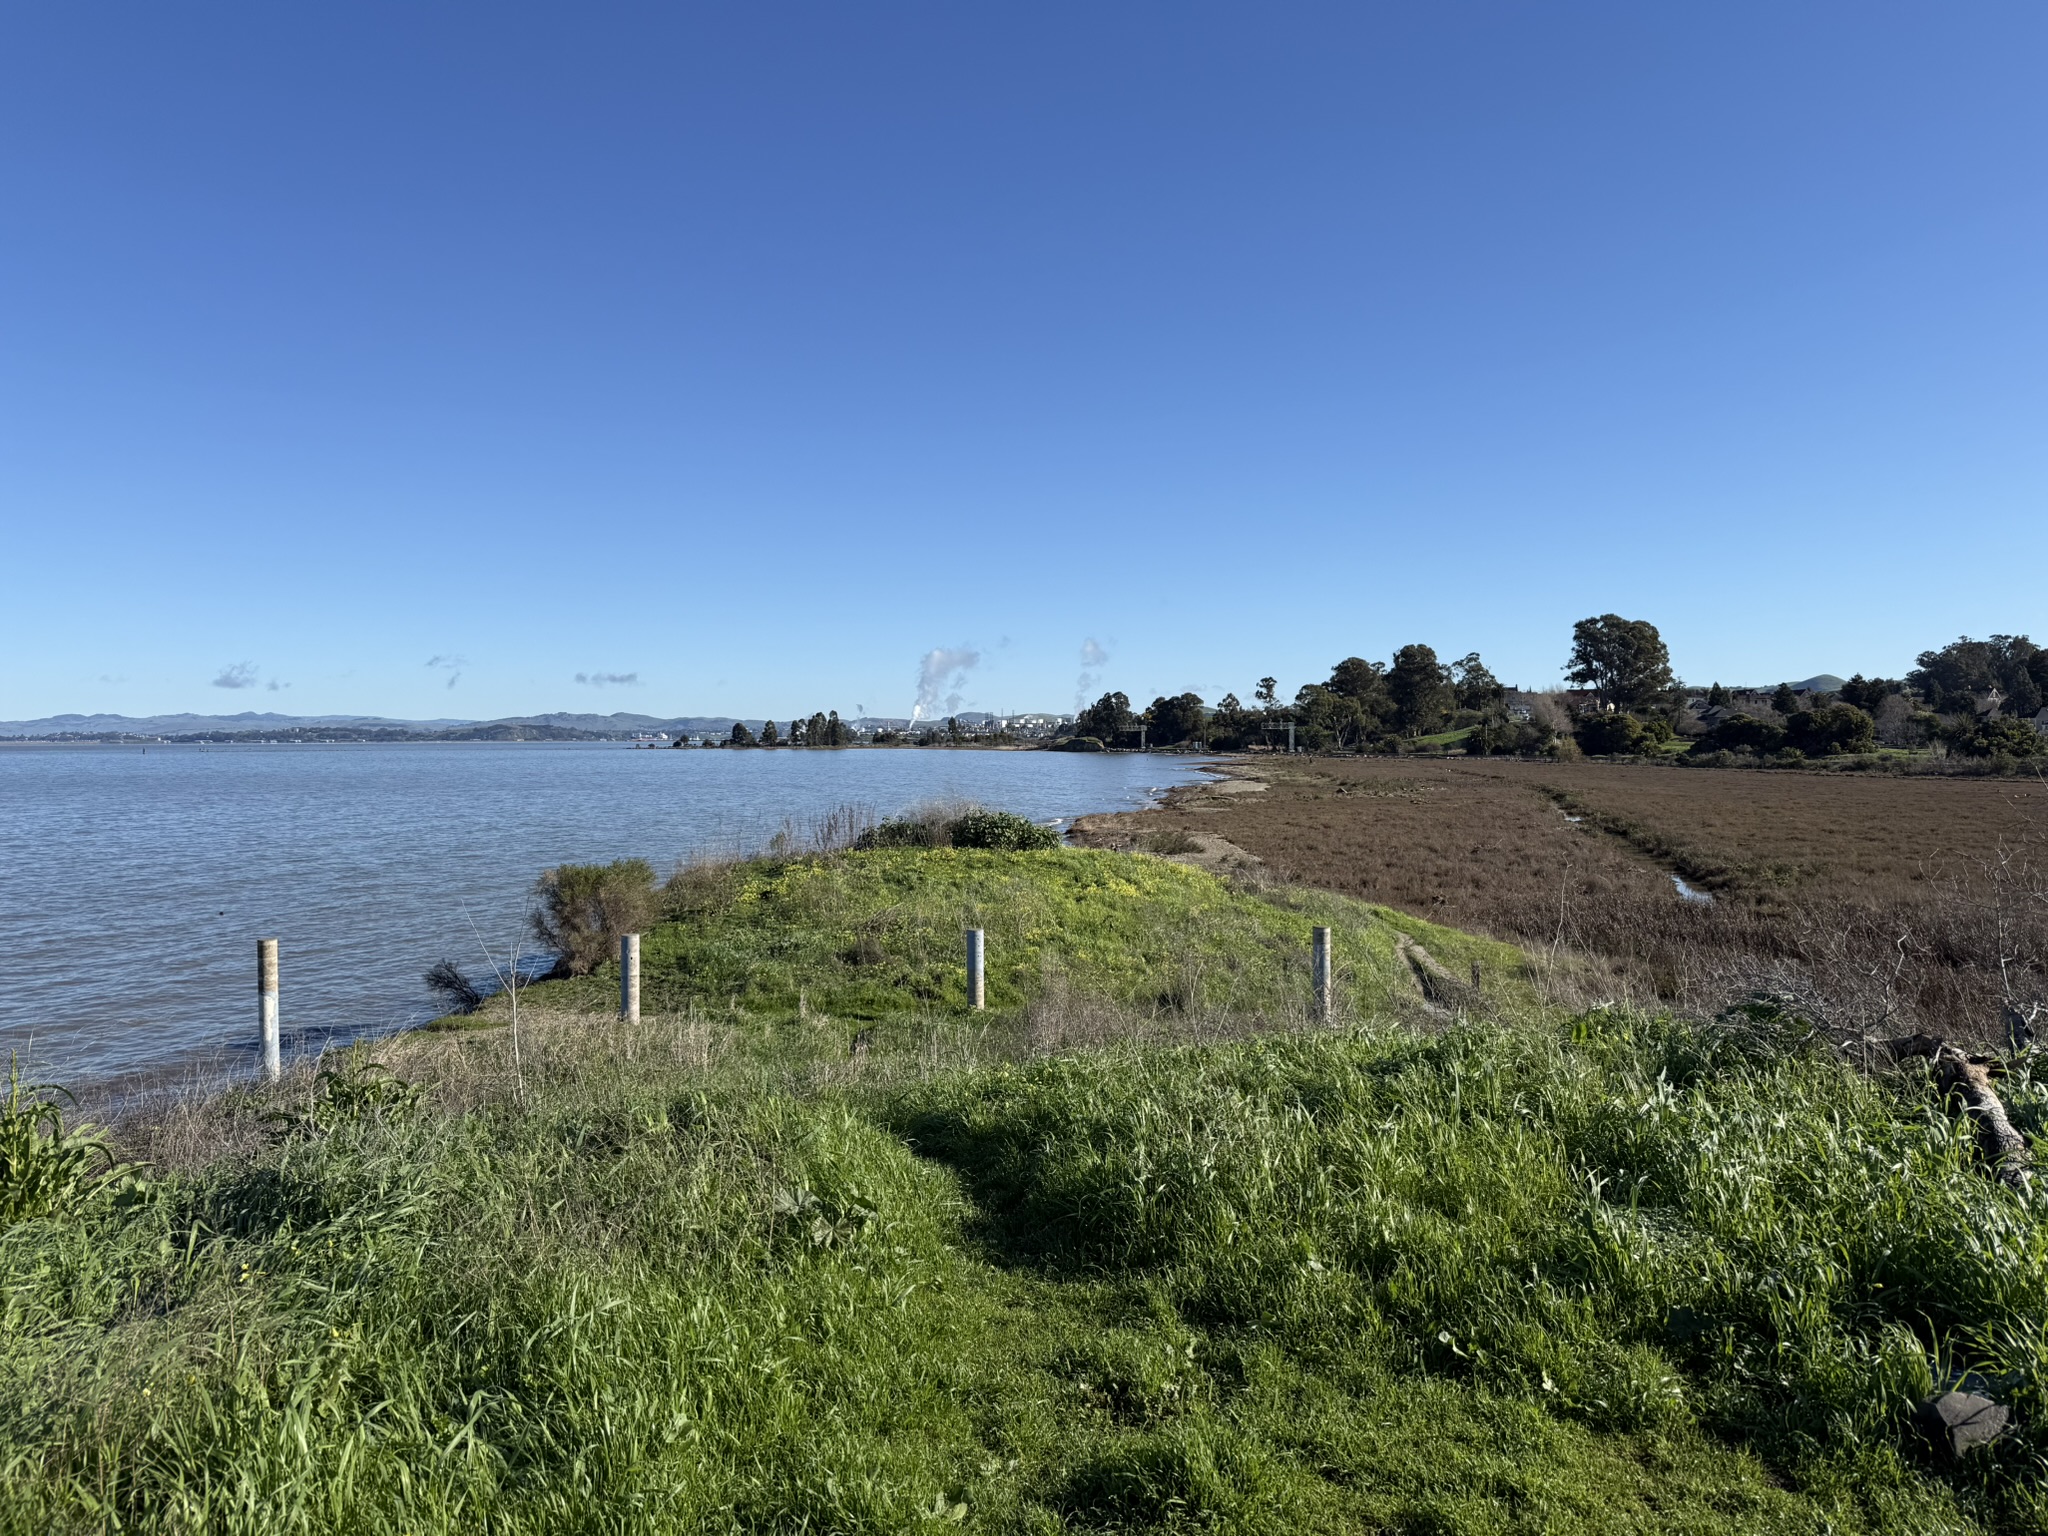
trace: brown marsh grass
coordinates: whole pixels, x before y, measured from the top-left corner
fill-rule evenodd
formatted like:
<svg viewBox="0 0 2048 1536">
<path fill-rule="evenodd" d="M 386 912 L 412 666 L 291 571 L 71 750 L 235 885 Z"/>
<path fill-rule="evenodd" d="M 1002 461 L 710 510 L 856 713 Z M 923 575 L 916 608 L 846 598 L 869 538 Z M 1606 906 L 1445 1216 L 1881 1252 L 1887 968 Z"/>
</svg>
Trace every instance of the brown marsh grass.
<svg viewBox="0 0 2048 1536">
<path fill-rule="evenodd" d="M 1265 794 L 1186 794 L 1139 819 L 1141 841 L 1207 832 L 1262 859 L 1271 873 L 1591 964 L 1590 984 L 1621 996 L 1710 1010 L 1747 991 L 1785 991 L 1855 1033 L 1926 1029 L 1961 1037 L 1994 1037 L 2007 1004 L 2039 1008 L 2048 992 L 2048 786 L 2013 781 L 1691 769 L 1646 765 L 1400 759 L 1300 759 L 1261 766 Z M 1713 897 L 1711 904 L 1683 899 L 1672 876 Z"/>
</svg>

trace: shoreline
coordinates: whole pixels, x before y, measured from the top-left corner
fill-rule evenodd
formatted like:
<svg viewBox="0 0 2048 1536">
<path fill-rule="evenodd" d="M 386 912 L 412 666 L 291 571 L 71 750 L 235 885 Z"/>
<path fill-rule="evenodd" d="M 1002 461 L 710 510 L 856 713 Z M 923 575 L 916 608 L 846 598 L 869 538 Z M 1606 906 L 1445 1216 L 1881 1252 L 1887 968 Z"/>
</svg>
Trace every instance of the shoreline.
<svg viewBox="0 0 2048 1536">
<path fill-rule="evenodd" d="M 242 992 L 229 993 L 219 974 L 224 964 L 242 953 L 244 936 L 233 924 L 225 951 L 207 921 L 179 942 L 205 952 L 213 974 L 150 989 L 147 985 L 109 1003 L 75 1006 L 66 1014 L 31 1006 L 21 1009 L 21 1026 L 10 1030 L 10 1048 L 25 1060 L 27 1078 L 89 1098 L 98 1114 L 187 1095 L 222 1093 L 258 1080 L 260 1065 L 253 1008 L 245 1030 L 238 1027 Z M 346 958 L 318 938 L 349 913 L 380 900 L 373 890 L 336 894 L 319 926 L 255 917 L 247 935 L 280 930 L 287 943 L 283 1042 L 287 1063 L 311 1061 L 357 1044 L 391 1039 L 419 1030 L 442 1015 L 418 979 L 431 961 L 450 955 L 468 970 L 479 969 L 473 946 L 459 920 L 444 941 L 433 939 L 434 926 L 369 935 L 370 949 Z M 1035 770 L 1022 782 L 991 785 L 970 793 L 994 809 L 1021 802 L 1065 840 L 1071 826 L 1103 811 L 1047 812 L 1141 793 L 1153 805 L 1180 786 L 1125 783 L 1126 775 Z M 756 836 L 742 828 L 712 829 L 672 858 L 678 867 L 692 856 L 743 860 L 763 856 L 776 815 L 762 810 Z M 464 850 L 454 845 L 432 864 L 448 866 L 447 883 L 425 906 L 454 913 L 464 907 L 454 863 Z M 916 788 L 924 775 L 912 773 L 911 797 L 889 815 L 944 792 L 937 781 Z M 113 955 L 116 970 L 146 967 L 146 947 L 131 943 L 126 953 Z M 514 882 L 523 893 L 552 861 L 539 853 Z M 552 862 L 601 862 L 625 852 L 570 852 Z M 45 968 L 42 990 L 57 996 L 70 981 Z M 649 786 L 697 780 L 643 772 L 635 779 Z M 781 778 L 741 771 L 736 782 L 767 787 Z M 1175 775 L 1201 765 L 1186 754 L 1170 756 Z M 592 750 L 622 743 L 521 743 Z M 847 785 L 848 799 L 868 799 L 869 785 Z M 802 805 L 801 784 L 786 801 L 769 789 L 777 803 Z M 93 1054 L 117 1058 L 103 1066 L 84 1065 Z M 658 853 L 652 860 L 666 877 L 671 859 Z M 645 846 L 658 849 L 664 839 L 652 832 Z M 420 743 L 424 745 L 509 745 L 502 743 Z M 346 744 L 354 752 L 386 743 Z M 197 754 L 221 750 L 194 744 Z"/>
</svg>

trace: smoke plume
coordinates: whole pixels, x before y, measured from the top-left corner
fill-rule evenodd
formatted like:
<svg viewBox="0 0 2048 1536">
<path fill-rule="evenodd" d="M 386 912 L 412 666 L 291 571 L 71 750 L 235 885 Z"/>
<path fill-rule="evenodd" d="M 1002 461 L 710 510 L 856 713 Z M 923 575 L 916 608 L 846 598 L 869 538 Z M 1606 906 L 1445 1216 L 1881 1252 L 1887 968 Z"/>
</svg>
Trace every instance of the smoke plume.
<svg viewBox="0 0 2048 1536">
<path fill-rule="evenodd" d="M 1075 705 L 1077 714 L 1092 701 L 1090 696 L 1101 679 L 1101 672 L 1111 658 L 1106 649 L 1095 638 L 1086 638 L 1080 649 L 1081 671 L 1077 679 Z"/>
<path fill-rule="evenodd" d="M 955 648 L 936 648 L 927 653 L 920 662 L 917 686 L 917 700 L 912 713 L 912 721 L 933 717 L 942 712 L 948 715 L 957 713 L 964 699 L 963 686 L 966 673 L 979 664 L 979 653 L 965 645 Z"/>
</svg>

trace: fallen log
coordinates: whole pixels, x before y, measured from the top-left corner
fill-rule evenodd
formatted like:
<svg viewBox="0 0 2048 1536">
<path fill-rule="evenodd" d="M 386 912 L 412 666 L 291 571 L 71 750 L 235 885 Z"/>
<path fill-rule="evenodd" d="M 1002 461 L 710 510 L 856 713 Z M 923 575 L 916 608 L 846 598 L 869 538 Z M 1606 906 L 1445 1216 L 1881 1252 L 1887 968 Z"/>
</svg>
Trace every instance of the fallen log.
<svg viewBox="0 0 2048 1536">
<path fill-rule="evenodd" d="M 1441 1005 L 1458 1001 L 1459 985 L 1448 970 L 1421 945 L 1405 934 L 1397 932 L 1396 943 L 1397 954 L 1407 962 L 1410 972 L 1425 1000 L 1432 1005 Z"/>
<path fill-rule="evenodd" d="M 1916 1057 L 1929 1060 L 1937 1082 L 1945 1092 L 1961 1100 L 1965 1111 L 1975 1125 L 1978 1151 L 2001 1182 L 2021 1192 L 2029 1188 L 2031 1154 L 2024 1136 L 2013 1126 L 1991 1083 L 1995 1058 L 1971 1056 L 1938 1036 L 1919 1034 L 1874 1043 L 1879 1052 L 1895 1063 Z"/>
</svg>

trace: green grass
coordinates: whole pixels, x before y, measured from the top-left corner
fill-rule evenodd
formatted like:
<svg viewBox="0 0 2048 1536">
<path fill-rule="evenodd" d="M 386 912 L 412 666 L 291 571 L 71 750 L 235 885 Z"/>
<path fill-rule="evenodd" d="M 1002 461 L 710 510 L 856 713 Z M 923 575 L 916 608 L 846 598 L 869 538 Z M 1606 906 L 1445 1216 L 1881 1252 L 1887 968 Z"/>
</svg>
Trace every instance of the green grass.
<svg viewBox="0 0 2048 1536">
<path fill-rule="evenodd" d="M 1973 1168 L 1966 1138 L 1916 1079 L 1876 1083 L 1732 1032 L 1611 1012 L 1415 1030 L 1362 1017 L 1402 985 L 1386 919 L 1353 905 L 1275 903 L 1153 859 L 884 854 L 703 876 L 647 947 L 677 1012 L 630 1030 L 598 1017 L 535 1023 L 514 1080 L 504 1031 L 395 1042 L 385 1051 L 421 1094 L 348 1069 L 218 1105 L 224 1125 L 279 1110 L 265 1145 L 0 1234 L 0 1531 L 935 1531 L 1844 1532 L 2038 1529 L 2047 1258 L 2034 1208 Z M 1106 987 L 1134 1028 L 1192 1016 L 1156 990 L 1196 954 L 1195 987 L 1283 1025 L 1307 923 L 1337 922 L 1359 1022 L 1199 1045 L 1105 1045 L 1025 1058 L 1014 1024 L 1060 987 Z M 1902 1428 L 1906 1406 L 1952 1370 L 1995 1377 L 2022 1430 L 1957 1472 L 1934 1467 Z M 1017 953 L 993 1021 L 965 1017 L 946 988 L 964 902 Z M 2048 1099 L 2024 1074 L 2008 1084 L 2017 1117 L 2036 1128 Z M 881 1017 L 874 1054 L 848 1062 L 844 1024 Z M 935 995 L 883 1009 L 875 969 Z M 608 994 L 601 979 L 535 990 L 555 1005 Z M 844 953 L 882 913 L 880 956 Z M 1415 928 L 1448 964 L 1464 958 L 1447 934 Z"/>
<path fill-rule="evenodd" d="M 1460 743 L 1472 734 L 1473 727 L 1465 727 L 1407 739 L 1407 744 L 1412 747 L 1425 747 L 1444 748 Z"/>
<path fill-rule="evenodd" d="M 671 918 L 643 938 L 643 997 L 650 1008 L 731 1010 L 766 1016 L 816 1011 L 861 1024 L 964 1006 L 963 932 L 981 926 L 987 935 L 987 1002 L 999 1015 L 1038 998 L 1050 983 L 1122 1004 L 1253 1017 L 1300 1019 L 1307 999 L 1310 928 L 1330 925 L 1343 1007 L 1358 1017 L 1386 1009 L 1415 990 L 1396 948 L 1402 934 L 1421 942 L 1456 975 L 1476 960 L 1507 985 L 1525 969 L 1516 949 L 1341 897 L 1311 891 L 1257 896 L 1191 867 L 1156 858 L 1071 850 L 1016 854 L 957 849 L 905 850 L 716 868 L 680 878 L 668 895 Z M 586 979 L 546 984 L 527 993 L 537 1004 L 605 1010 L 616 996 L 616 968 L 607 966 Z"/>
</svg>

